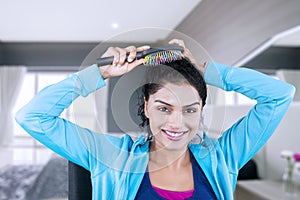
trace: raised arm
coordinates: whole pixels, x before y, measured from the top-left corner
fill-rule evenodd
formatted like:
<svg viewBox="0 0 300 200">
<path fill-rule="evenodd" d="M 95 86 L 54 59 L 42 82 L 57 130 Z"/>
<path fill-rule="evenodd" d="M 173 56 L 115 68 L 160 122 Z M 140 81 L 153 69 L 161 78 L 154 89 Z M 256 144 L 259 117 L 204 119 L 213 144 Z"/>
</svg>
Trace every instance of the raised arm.
<svg viewBox="0 0 300 200">
<path fill-rule="evenodd" d="M 231 67 L 216 63 L 208 63 L 205 72 L 205 79 L 207 83 L 227 91 L 234 91 L 243 94 L 251 99 L 255 99 L 257 103 L 249 112 L 246 116 L 237 121 L 232 127 L 225 131 L 223 135 L 219 140 L 221 148 L 222 148 L 229 167 L 233 172 L 237 172 L 250 158 L 254 156 L 257 152 L 267 141 L 276 129 L 287 110 L 293 98 L 295 88 L 289 84 L 275 79 L 271 77 L 251 69 Z"/>
<path fill-rule="evenodd" d="M 121 75 L 128 72 L 143 62 L 143 60 L 138 60 L 128 63 L 124 56 L 129 53 L 129 59 L 134 59 L 137 51 L 149 48 L 145 47 L 136 48 L 132 46 L 124 49 L 110 47 L 103 56 L 114 56 L 114 64 L 100 67 L 94 65 L 89 67 L 72 75 L 61 82 L 48 86 L 41 91 L 26 105 L 16 114 L 16 121 L 33 137 L 52 150 L 69 160 L 82 166 L 89 170 L 92 162 L 101 159 L 112 159 L 114 152 L 110 144 L 107 140 L 114 143 L 116 147 L 123 146 L 120 144 L 122 141 L 107 135 L 93 133 L 92 131 L 78 126 L 64 119 L 60 118 L 61 113 L 70 106 L 75 99 L 80 96 L 84 97 L 106 85 L 103 79 Z M 104 153 L 101 149 L 108 150 Z"/>
<path fill-rule="evenodd" d="M 80 127 L 66 120 L 59 117 L 62 112 L 79 96 L 86 96 L 92 92 L 106 85 L 99 72 L 98 67 L 94 65 L 79 72 L 56 84 L 48 86 L 41 91 L 25 106 L 17 112 L 16 117 L 17 122 L 33 137 L 46 146 L 69 160 L 81 165 L 88 169 L 89 167 L 88 163 L 89 153 L 87 148 L 82 141 L 79 134 L 83 134 L 86 136 L 92 137 L 92 133 L 88 130 Z"/>
</svg>

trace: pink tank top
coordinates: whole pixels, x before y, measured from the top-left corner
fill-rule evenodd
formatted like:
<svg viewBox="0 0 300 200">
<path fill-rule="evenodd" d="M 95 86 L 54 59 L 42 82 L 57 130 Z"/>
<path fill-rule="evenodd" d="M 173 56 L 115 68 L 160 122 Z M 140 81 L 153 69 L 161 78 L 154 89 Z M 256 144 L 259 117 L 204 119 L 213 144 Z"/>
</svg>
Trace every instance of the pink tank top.
<svg viewBox="0 0 300 200">
<path fill-rule="evenodd" d="M 191 197 L 192 197 L 193 193 L 194 193 L 194 189 L 192 190 L 180 192 L 174 191 L 166 190 L 156 187 L 152 185 L 153 188 L 160 196 L 169 200 L 182 200 L 187 199 Z"/>
</svg>

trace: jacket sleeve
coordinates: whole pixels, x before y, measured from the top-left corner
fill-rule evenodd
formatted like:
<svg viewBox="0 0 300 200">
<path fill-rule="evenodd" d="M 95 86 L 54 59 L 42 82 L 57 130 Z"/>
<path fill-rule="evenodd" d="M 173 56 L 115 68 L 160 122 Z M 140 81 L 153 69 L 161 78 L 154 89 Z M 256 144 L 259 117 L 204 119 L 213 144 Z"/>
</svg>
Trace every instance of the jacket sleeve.
<svg viewBox="0 0 300 200">
<path fill-rule="evenodd" d="M 206 69 L 204 76 L 207 83 L 227 91 L 235 91 L 257 101 L 257 103 L 247 114 L 247 115 L 240 119 L 227 130 L 223 134 L 219 139 L 219 144 L 222 150 L 229 169 L 236 173 L 248 160 L 254 156 L 261 147 L 265 144 L 277 127 L 287 110 L 293 98 L 295 90 L 294 86 L 284 82 L 275 79 L 271 77 L 251 69 L 231 67 L 216 63 L 209 63 Z"/>
<path fill-rule="evenodd" d="M 98 68 L 95 64 L 79 72 L 74 74 L 62 81 L 53 85 L 48 86 L 38 93 L 30 102 L 17 112 L 16 117 L 16 121 L 33 137 L 57 153 L 70 160 L 88 169 L 90 168 L 90 155 L 91 157 L 89 146 L 97 146 L 97 144 L 90 144 L 95 142 L 95 135 L 89 130 L 78 126 L 66 120 L 59 117 L 62 112 L 79 96 L 85 96 L 106 85 L 101 75 Z"/>
</svg>

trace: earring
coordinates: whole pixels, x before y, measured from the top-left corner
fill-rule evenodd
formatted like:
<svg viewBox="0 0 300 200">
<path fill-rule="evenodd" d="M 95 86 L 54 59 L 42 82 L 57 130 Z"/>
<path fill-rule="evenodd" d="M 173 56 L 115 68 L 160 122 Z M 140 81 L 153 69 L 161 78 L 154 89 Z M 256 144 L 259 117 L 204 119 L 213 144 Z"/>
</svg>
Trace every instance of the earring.
<svg viewBox="0 0 300 200">
<path fill-rule="evenodd" d="M 204 133 L 206 128 L 204 124 L 203 116 L 201 116 L 201 118 L 198 132 L 196 134 L 193 139 L 192 139 L 190 143 L 193 144 L 202 144 L 204 141 Z"/>
<path fill-rule="evenodd" d="M 197 132 L 197 133 L 194 137 L 190 142 L 192 144 L 199 144 L 203 143 L 203 132 Z"/>
<path fill-rule="evenodd" d="M 154 140 L 154 136 L 151 131 L 150 128 L 150 127 L 148 124 L 146 128 L 147 132 L 146 130 L 146 135 L 144 143 L 148 142 L 146 141 L 153 142 Z"/>
</svg>

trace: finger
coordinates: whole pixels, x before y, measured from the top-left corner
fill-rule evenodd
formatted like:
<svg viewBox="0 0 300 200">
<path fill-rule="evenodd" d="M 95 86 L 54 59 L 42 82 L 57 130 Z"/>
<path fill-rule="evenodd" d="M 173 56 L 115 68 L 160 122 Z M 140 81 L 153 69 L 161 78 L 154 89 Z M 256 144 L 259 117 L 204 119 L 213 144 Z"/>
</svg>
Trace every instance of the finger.
<svg viewBox="0 0 300 200">
<path fill-rule="evenodd" d="M 138 66 L 143 64 L 144 60 L 143 58 L 136 60 L 129 64 L 128 64 L 127 68 L 128 72 L 137 67 Z"/>
<path fill-rule="evenodd" d="M 125 48 L 128 53 L 129 51 L 129 55 L 127 59 L 127 60 L 130 64 L 136 57 L 137 50 L 135 46 L 130 46 Z"/>
<path fill-rule="evenodd" d="M 169 44 L 175 44 L 180 46 L 184 48 L 183 56 L 185 57 L 189 57 L 189 56 L 191 53 L 188 48 L 185 47 L 185 44 L 183 40 L 177 39 L 171 39 L 173 40 L 169 41 Z"/>
<path fill-rule="evenodd" d="M 145 51 L 146 50 L 150 49 L 150 46 L 149 45 L 145 45 L 143 46 L 137 47 L 137 52 Z"/>
<path fill-rule="evenodd" d="M 150 46 L 149 45 L 146 45 L 142 46 L 136 48 L 135 46 L 131 46 L 127 48 L 130 50 L 130 53 L 128 57 L 128 62 L 132 62 L 136 57 L 137 52 L 145 51 L 146 50 L 150 49 Z"/>
<path fill-rule="evenodd" d="M 112 65 L 114 66 L 117 65 L 118 61 L 119 63 L 119 53 L 115 47 L 109 47 L 105 53 L 104 53 L 102 57 L 108 57 L 113 56 L 114 58 Z"/>
<path fill-rule="evenodd" d="M 183 40 L 177 39 L 171 39 L 173 40 L 169 41 L 169 44 L 176 44 L 185 48 L 185 45 Z"/>
<path fill-rule="evenodd" d="M 119 53 L 119 63 L 118 61 L 117 66 L 121 66 L 125 63 L 126 59 L 127 51 L 125 49 L 117 47 L 118 48 L 116 48 Z"/>
</svg>

